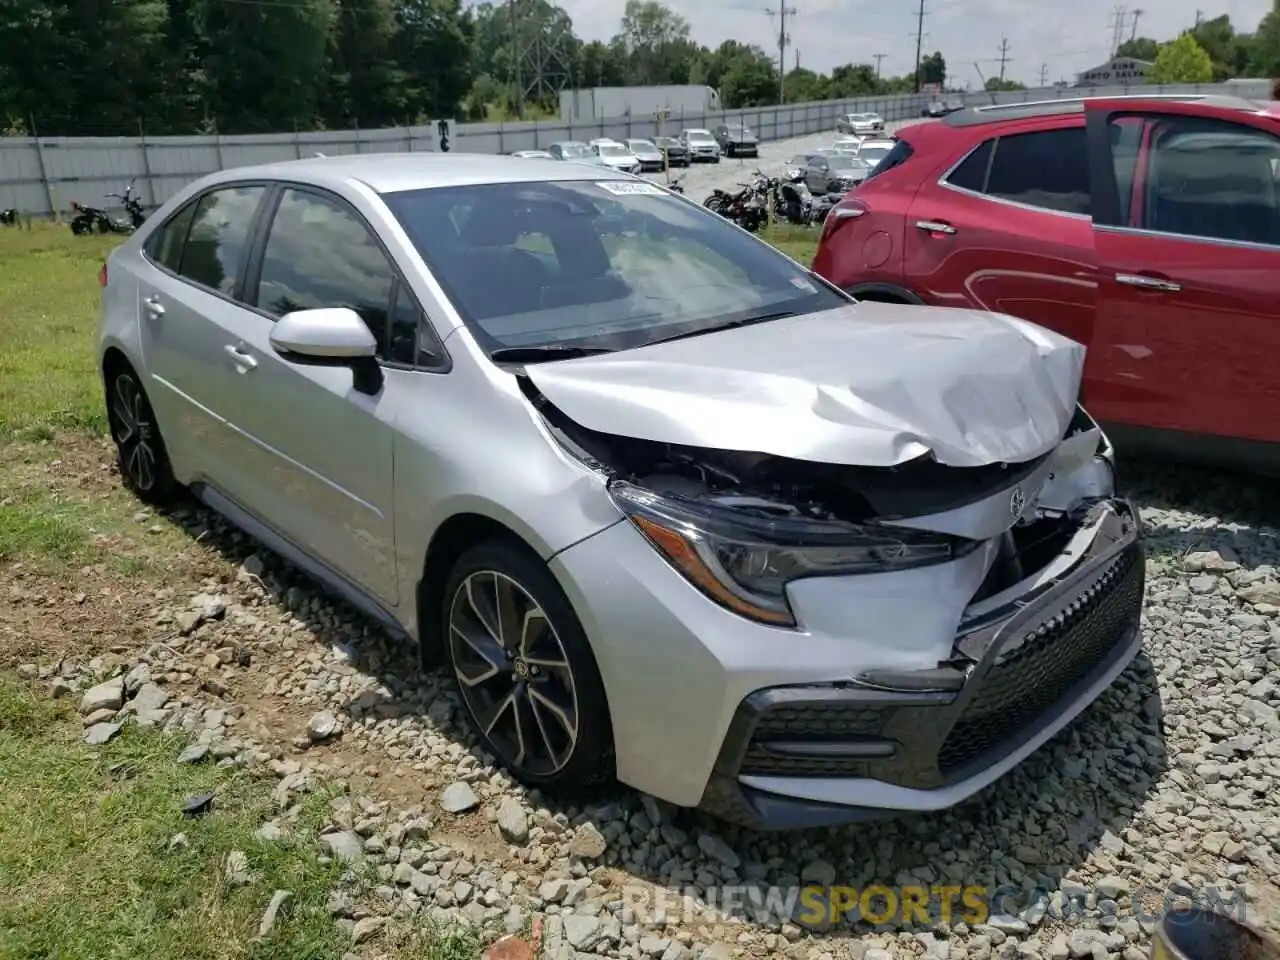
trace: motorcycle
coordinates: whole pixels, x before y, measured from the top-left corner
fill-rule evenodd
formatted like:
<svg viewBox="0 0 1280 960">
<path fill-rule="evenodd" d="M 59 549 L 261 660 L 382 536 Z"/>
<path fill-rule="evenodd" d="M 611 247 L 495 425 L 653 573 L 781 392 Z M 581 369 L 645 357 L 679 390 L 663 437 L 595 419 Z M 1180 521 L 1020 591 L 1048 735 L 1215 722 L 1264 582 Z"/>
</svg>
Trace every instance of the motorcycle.
<svg viewBox="0 0 1280 960">
<path fill-rule="evenodd" d="M 10 226 L 14 226 L 18 224 L 19 213 L 16 208 L 7 208 L 0 211 L 0 225 Z"/>
<path fill-rule="evenodd" d="M 83 205 L 76 201 L 72 201 L 73 218 L 70 225 L 73 233 L 77 235 L 86 235 L 92 233 L 132 233 L 145 221 L 146 217 L 142 204 L 133 194 L 133 181 L 129 182 L 122 194 L 106 193 L 106 197 L 120 200 L 129 219 L 114 218 L 108 215 L 104 209 Z"/>
<path fill-rule="evenodd" d="M 843 194 L 831 193 L 815 195 L 808 188 L 803 171 L 794 171 L 781 182 L 775 194 L 774 211 L 776 217 L 792 224 L 801 225 L 822 224 L 830 210 L 843 198 Z"/>
<path fill-rule="evenodd" d="M 757 170 L 751 184 L 739 184 L 743 189 L 733 194 L 716 188 L 704 202 L 704 206 L 754 233 L 766 224 L 768 217 L 768 202 L 776 181 Z"/>
</svg>

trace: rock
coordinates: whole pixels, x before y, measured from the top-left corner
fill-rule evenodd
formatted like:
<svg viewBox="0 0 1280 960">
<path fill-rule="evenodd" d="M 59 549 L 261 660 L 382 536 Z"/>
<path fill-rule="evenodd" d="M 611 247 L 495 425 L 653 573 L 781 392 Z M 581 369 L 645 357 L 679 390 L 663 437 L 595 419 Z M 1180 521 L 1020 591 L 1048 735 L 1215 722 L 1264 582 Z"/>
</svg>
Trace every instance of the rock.
<svg viewBox="0 0 1280 960">
<path fill-rule="evenodd" d="M 257 937 L 260 941 L 266 939 L 272 931 L 277 920 L 281 916 L 294 896 L 291 891 L 281 889 L 275 891 L 260 921 Z"/>
<path fill-rule="evenodd" d="M 576 950 L 587 952 L 591 951 L 602 938 L 602 922 L 598 917 L 572 914 L 564 918 L 563 925 L 565 940 Z"/>
<path fill-rule="evenodd" d="M 445 789 L 441 796 L 440 805 L 445 812 L 453 814 L 459 814 L 475 809 L 479 804 L 479 800 L 470 786 L 466 782 L 456 781 Z"/>
<path fill-rule="evenodd" d="M 227 856 L 224 869 L 224 879 L 229 886 L 244 886 L 253 882 L 253 877 L 250 871 L 248 857 L 243 851 L 233 850 Z"/>
<path fill-rule="evenodd" d="M 125 697 L 123 677 L 118 677 L 92 687 L 83 694 L 79 709 L 81 714 L 88 714 L 107 709 L 114 711 L 118 710 L 123 706 Z"/>
<path fill-rule="evenodd" d="M 91 726 L 85 731 L 84 738 L 85 743 L 92 746 L 102 746 L 118 735 L 122 728 L 120 723 L 99 722 Z"/>
<path fill-rule="evenodd" d="M 732 869 L 737 869 L 741 862 L 738 854 L 716 835 L 708 833 L 701 833 L 698 838 L 697 844 L 700 850 L 707 856 Z"/>
<path fill-rule="evenodd" d="M 316 744 L 324 742 L 334 737 L 338 732 L 340 728 L 338 719 L 332 711 L 324 710 L 313 715 L 310 719 L 307 729 L 307 735 L 310 742 Z"/>
<path fill-rule="evenodd" d="M 189 746 L 182 750 L 176 761 L 181 764 L 193 764 L 201 762 L 208 756 L 210 747 L 206 744 L 198 743 Z"/>
<path fill-rule="evenodd" d="M 351 931 L 352 944 L 365 943 L 380 933 L 386 925 L 387 919 L 383 917 L 368 917 L 356 921 Z"/>
<path fill-rule="evenodd" d="M 529 839 L 529 824 L 527 815 L 523 806 L 517 798 L 507 797 L 501 802 L 497 815 L 497 824 L 502 837 L 508 842 L 514 844 L 523 844 Z"/>
<path fill-rule="evenodd" d="M 361 863 L 364 858 L 363 844 L 361 839 L 356 833 L 347 831 L 323 834 L 319 839 L 321 844 L 334 858 L 347 863 Z"/>
<path fill-rule="evenodd" d="M 606 840 L 595 825 L 588 822 L 578 827 L 569 843 L 568 850 L 571 856 L 583 859 L 597 859 L 604 856 L 607 846 Z"/>
</svg>

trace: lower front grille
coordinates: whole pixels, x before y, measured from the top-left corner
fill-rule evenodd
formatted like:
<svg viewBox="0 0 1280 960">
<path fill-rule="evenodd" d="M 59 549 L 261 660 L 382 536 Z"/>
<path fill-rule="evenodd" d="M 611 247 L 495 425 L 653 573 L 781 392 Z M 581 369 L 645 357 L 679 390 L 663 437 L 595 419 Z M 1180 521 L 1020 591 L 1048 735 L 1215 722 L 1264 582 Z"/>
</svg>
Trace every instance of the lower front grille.
<svg viewBox="0 0 1280 960">
<path fill-rule="evenodd" d="M 874 739 L 885 723 L 886 711 L 859 704 L 832 702 L 828 703 L 807 703 L 776 706 L 763 713 L 757 722 L 739 772 L 743 775 L 776 776 L 834 776 L 857 777 L 867 775 L 867 762 L 864 758 L 802 756 L 785 754 L 769 749 L 770 743 L 785 747 L 788 743 L 821 744 L 843 744 Z"/>
<path fill-rule="evenodd" d="M 1032 724 L 1089 676 L 1114 650 L 1136 618 L 1141 606 L 1144 578 L 1141 550 L 1131 548 L 1115 559 L 1111 567 L 1063 613 L 1037 628 L 1010 655 L 994 664 L 944 742 L 938 760 L 944 776 L 970 764 L 979 764 L 983 757 Z"/>
</svg>

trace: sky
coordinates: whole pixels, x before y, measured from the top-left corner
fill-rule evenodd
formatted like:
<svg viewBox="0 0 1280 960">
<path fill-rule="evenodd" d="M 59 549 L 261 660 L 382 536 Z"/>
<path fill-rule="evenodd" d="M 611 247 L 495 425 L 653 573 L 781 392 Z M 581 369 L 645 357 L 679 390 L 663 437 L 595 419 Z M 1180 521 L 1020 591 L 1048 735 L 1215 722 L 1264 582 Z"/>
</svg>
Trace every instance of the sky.
<svg viewBox="0 0 1280 960">
<path fill-rule="evenodd" d="M 949 84 L 982 86 L 979 76 L 999 76 L 1001 40 L 1008 38 L 1006 78 L 1037 86 L 1044 66 L 1051 84 L 1103 63 L 1110 57 L 1117 0 L 1021 0 L 925 0 L 924 54 L 940 49 L 947 61 Z M 880 66 L 885 75 L 909 74 L 914 68 L 918 0 L 785 0 L 798 14 L 788 17 L 787 69 L 794 67 L 797 52 L 801 66 L 823 72 L 846 62 L 875 62 L 874 54 L 885 54 Z M 695 40 L 712 48 L 729 38 L 760 45 L 777 57 L 778 16 L 764 13 L 771 0 L 665 0 L 667 6 L 685 17 Z M 1219 0 L 1209 9 L 1197 8 L 1197 0 L 1128 0 L 1123 38 L 1132 34 L 1134 8 L 1147 7 L 1138 17 L 1137 34 L 1168 40 L 1195 24 L 1198 9 L 1208 18 L 1228 13 L 1237 29 L 1252 31 L 1271 6 L 1271 0 Z M 585 40 L 607 40 L 617 32 L 625 0 L 557 0 L 573 19 L 576 34 Z"/>
</svg>

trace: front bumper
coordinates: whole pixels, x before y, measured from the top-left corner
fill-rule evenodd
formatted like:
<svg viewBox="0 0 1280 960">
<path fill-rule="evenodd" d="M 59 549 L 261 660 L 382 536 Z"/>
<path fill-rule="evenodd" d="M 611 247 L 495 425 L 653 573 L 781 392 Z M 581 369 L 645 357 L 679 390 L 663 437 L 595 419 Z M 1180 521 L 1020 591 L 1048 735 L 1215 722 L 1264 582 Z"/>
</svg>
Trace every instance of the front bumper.
<svg viewBox="0 0 1280 960">
<path fill-rule="evenodd" d="M 720 150 L 718 146 L 713 145 L 711 146 L 697 146 L 688 148 L 688 155 L 692 161 L 705 160 L 714 160 L 720 158 Z"/>
<path fill-rule="evenodd" d="M 675 573 L 629 522 L 623 521 L 559 554 L 550 562 L 591 639 L 610 705 L 619 779 L 654 796 L 765 830 L 827 825 L 952 806 L 994 782 L 1071 721 L 1118 676 L 1140 648 L 1139 622 L 1144 586 L 1144 553 L 1135 512 L 1123 500 L 1104 500 L 1081 530 L 1082 546 L 1059 570 L 977 620 L 965 614 L 990 565 L 978 554 L 933 568 L 798 582 L 793 595 L 806 626 L 801 634 L 748 622 L 717 607 Z M 920 690 L 921 678 L 938 677 L 941 663 L 953 672 L 947 689 Z M 881 671 L 875 686 L 854 678 Z"/>
<path fill-rule="evenodd" d="M 874 686 L 855 683 L 765 688 L 744 699 L 735 714 L 700 806 L 718 815 L 762 829 L 826 826 L 887 816 L 898 810 L 925 811 L 950 807 L 997 780 L 1066 725 L 1105 690 L 1137 654 L 1141 644 L 1139 625 L 1145 584 L 1145 557 L 1137 517 L 1121 500 L 1100 527 L 1086 554 L 1069 572 L 1031 597 L 1021 596 L 965 631 L 956 646 L 978 657 L 946 667 L 959 688 L 945 691 L 934 671 L 893 673 Z M 936 689 L 913 692 L 909 687 L 926 684 Z"/>
</svg>

